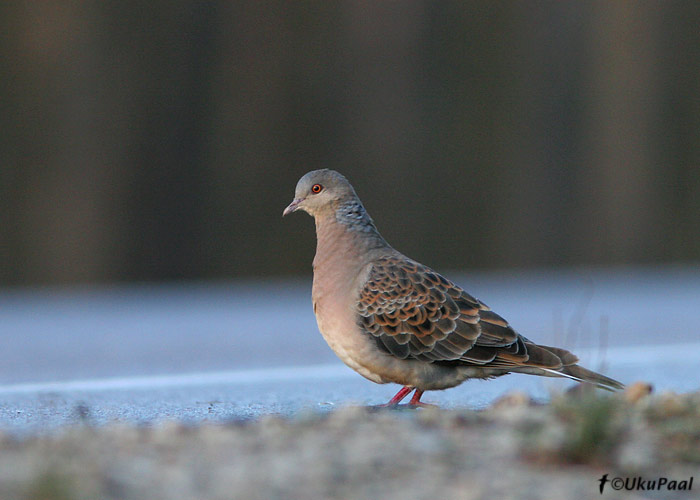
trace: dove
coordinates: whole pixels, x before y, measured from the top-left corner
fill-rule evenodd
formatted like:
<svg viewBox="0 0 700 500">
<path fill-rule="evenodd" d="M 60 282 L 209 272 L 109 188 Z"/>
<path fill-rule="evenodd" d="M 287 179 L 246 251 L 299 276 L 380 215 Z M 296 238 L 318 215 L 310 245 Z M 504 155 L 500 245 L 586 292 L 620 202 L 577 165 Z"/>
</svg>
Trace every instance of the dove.
<svg viewBox="0 0 700 500">
<path fill-rule="evenodd" d="M 350 183 L 341 173 L 328 169 L 309 171 L 297 183 L 293 201 L 283 210 L 283 216 L 299 210 L 307 212 L 315 221 L 317 243 L 313 266 L 312 303 L 319 331 L 336 355 L 348 366 L 369 380 L 379 384 L 394 383 L 403 386 L 385 406 L 395 407 L 413 391 L 409 407 L 426 406 L 420 399 L 424 392 L 452 388 L 469 379 L 490 379 L 512 373 L 517 373 L 568 378 L 610 390 L 622 389 L 624 384 L 578 365 L 578 358 L 566 349 L 537 344 L 515 331 L 505 319 L 443 275 L 395 250 L 382 236 Z"/>
</svg>

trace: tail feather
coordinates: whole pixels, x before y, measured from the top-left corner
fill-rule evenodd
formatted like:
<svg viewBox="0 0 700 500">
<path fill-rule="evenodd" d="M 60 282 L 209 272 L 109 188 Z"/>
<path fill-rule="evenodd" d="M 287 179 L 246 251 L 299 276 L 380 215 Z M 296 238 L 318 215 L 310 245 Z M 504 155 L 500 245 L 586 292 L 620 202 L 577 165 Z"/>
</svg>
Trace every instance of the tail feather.
<svg viewBox="0 0 700 500">
<path fill-rule="evenodd" d="M 571 365 L 578 363 L 579 359 L 576 355 L 565 349 L 561 348 L 542 345 L 538 346 L 554 354 L 560 358 L 562 365 L 566 366 Z"/>
<path fill-rule="evenodd" d="M 572 365 L 570 366 L 566 366 L 561 369 L 561 373 L 582 381 L 591 383 L 601 388 L 609 390 L 621 390 L 625 388 L 625 385 L 613 379 L 578 365 Z"/>
<path fill-rule="evenodd" d="M 534 344 L 529 342 L 527 344 L 528 352 L 532 354 L 531 359 L 519 366 L 512 367 L 510 371 L 544 376 L 563 377 L 580 382 L 586 382 L 610 391 L 621 390 L 625 388 L 623 384 L 613 379 L 578 365 L 578 358 L 566 349 Z M 555 358 L 559 363 L 551 362 Z"/>
</svg>

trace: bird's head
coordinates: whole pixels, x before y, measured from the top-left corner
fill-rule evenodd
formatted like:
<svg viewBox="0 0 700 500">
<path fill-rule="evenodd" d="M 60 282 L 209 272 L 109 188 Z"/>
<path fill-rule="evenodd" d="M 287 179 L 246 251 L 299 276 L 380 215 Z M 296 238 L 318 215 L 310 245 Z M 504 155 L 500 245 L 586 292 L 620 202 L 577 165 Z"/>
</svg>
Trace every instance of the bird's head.
<svg viewBox="0 0 700 500">
<path fill-rule="evenodd" d="M 283 210 L 283 217 L 300 209 L 315 217 L 325 213 L 333 213 L 341 202 L 356 197 L 354 189 L 345 177 L 336 171 L 325 169 L 307 172 L 298 182 L 296 186 L 294 200 Z"/>
</svg>

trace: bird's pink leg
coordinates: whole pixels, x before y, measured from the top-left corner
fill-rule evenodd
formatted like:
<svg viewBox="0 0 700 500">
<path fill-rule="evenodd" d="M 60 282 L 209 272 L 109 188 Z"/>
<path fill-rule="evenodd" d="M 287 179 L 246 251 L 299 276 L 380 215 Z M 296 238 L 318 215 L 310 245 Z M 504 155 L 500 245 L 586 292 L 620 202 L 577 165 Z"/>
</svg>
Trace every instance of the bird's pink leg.
<svg viewBox="0 0 700 500">
<path fill-rule="evenodd" d="M 420 399 L 420 398 L 424 392 L 423 390 L 416 389 L 416 390 L 411 399 L 409 403 L 411 405 L 417 405 L 421 404 Z"/>
<path fill-rule="evenodd" d="M 383 406 L 389 407 L 398 405 L 409 393 L 413 391 L 414 388 L 406 386 L 397 392 L 397 394 L 388 402 Z"/>
<path fill-rule="evenodd" d="M 423 390 L 416 389 L 416 390 L 408 404 L 409 406 L 422 407 L 437 407 L 437 405 L 430 404 L 419 401 L 421 397 L 424 392 Z"/>
</svg>

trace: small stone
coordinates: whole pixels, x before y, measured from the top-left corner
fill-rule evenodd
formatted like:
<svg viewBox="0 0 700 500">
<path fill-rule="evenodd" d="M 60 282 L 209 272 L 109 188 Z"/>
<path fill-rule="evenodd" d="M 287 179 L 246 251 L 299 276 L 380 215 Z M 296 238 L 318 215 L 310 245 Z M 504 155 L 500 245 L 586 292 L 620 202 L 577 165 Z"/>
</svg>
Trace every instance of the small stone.
<svg viewBox="0 0 700 500">
<path fill-rule="evenodd" d="M 639 381 L 637 381 L 626 388 L 623 394 L 625 401 L 632 403 L 636 403 L 642 398 L 652 393 L 653 387 L 650 383 Z"/>
</svg>

